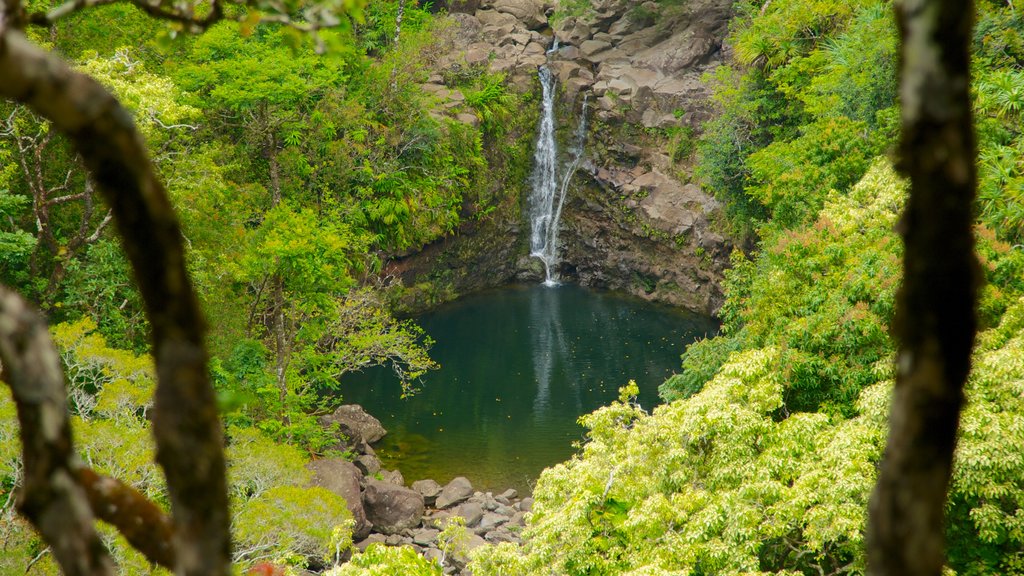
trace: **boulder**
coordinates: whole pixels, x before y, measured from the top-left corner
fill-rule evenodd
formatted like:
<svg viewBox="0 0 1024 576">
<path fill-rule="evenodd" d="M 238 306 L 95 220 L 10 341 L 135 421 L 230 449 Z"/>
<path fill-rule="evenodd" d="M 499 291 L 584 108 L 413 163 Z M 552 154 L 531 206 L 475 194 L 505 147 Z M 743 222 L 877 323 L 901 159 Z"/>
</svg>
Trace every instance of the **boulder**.
<svg viewBox="0 0 1024 576">
<path fill-rule="evenodd" d="M 421 528 L 413 532 L 412 539 L 413 543 L 425 547 L 432 545 L 436 540 L 439 533 L 439 530 L 431 528 Z"/>
<path fill-rule="evenodd" d="M 487 545 L 487 543 L 483 538 L 476 534 L 472 534 L 464 546 L 457 548 L 452 555 L 452 559 L 455 564 L 463 569 L 468 562 L 470 553 L 477 548 Z"/>
<path fill-rule="evenodd" d="M 491 531 L 508 522 L 509 518 L 501 514 L 493 512 L 488 512 L 483 515 L 478 526 L 479 530 L 486 532 Z"/>
<path fill-rule="evenodd" d="M 378 543 L 383 544 L 385 543 L 387 537 L 382 534 L 371 534 L 364 539 L 357 541 L 354 545 L 360 552 L 364 552 L 370 545 Z"/>
<path fill-rule="evenodd" d="M 381 462 L 375 455 L 365 454 L 356 458 L 354 462 L 355 466 L 366 476 L 372 476 L 378 473 L 381 469 Z"/>
<path fill-rule="evenodd" d="M 482 31 L 483 24 L 474 16 L 470 13 L 459 13 L 449 12 L 449 19 L 455 22 L 458 29 L 459 36 L 465 41 L 471 41 L 479 38 Z"/>
<path fill-rule="evenodd" d="M 536 0 L 494 0 L 493 5 L 493 9 L 498 12 L 508 14 L 514 16 L 518 21 L 524 23 L 528 29 L 540 29 L 547 25 L 547 18 L 544 11 L 544 7 L 542 3 Z"/>
<path fill-rule="evenodd" d="M 579 51 L 583 58 L 590 59 L 595 55 L 607 50 L 611 48 L 611 44 L 605 41 L 593 40 L 586 40 L 579 44 Z"/>
<path fill-rule="evenodd" d="M 445 509 L 465 501 L 469 499 L 473 494 L 473 489 L 469 480 L 464 477 L 456 477 L 443 488 L 436 501 L 436 507 L 440 509 Z"/>
<path fill-rule="evenodd" d="M 518 509 L 524 512 L 531 512 L 535 500 L 531 497 L 525 497 L 517 505 Z"/>
<path fill-rule="evenodd" d="M 360 492 L 360 481 L 362 474 L 358 468 L 350 462 L 340 459 L 326 459 L 312 461 L 305 467 L 313 472 L 312 485 L 322 487 L 344 498 L 348 509 L 352 515 L 355 522 L 353 529 L 353 540 L 359 540 L 369 536 L 372 526 L 366 516 Z"/>
<path fill-rule="evenodd" d="M 354 442 L 363 441 L 370 443 L 378 442 L 387 432 L 378 420 L 364 410 L 361 406 L 355 404 L 341 405 L 331 414 L 323 417 L 322 421 L 327 424 L 338 424 L 341 432 Z"/>
<path fill-rule="evenodd" d="M 423 498 L 419 493 L 411 489 L 381 481 L 370 479 L 363 494 L 363 503 L 367 518 L 373 525 L 374 529 L 383 534 L 396 534 L 402 531 L 419 525 L 425 509 Z"/>
<path fill-rule="evenodd" d="M 510 531 L 503 527 L 487 533 L 484 537 L 486 541 L 495 544 L 506 542 L 514 543 L 519 542 L 519 538 Z"/>
<path fill-rule="evenodd" d="M 424 480 L 419 480 L 412 483 L 411 487 L 422 495 L 427 506 L 433 506 L 442 490 L 442 486 L 434 480 L 430 479 L 426 479 Z"/>
<path fill-rule="evenodd" d="M 484 511 L 482 506 L 478 503 L 469 501 L 459 505 L 454 511 L 455 515 L 460 516 L 465 520 L 465 525 L 468 527 L 475 527 L 481 520 L 484 515 Z"/>
<path fill-rule="evenodd" d="M 404 486 L 404 478 L 400 471 L 396 470 L 381 470 L 379 474 L 382 481 L 400 486 Z"/>
<path fill-rule="evenodd" d="M 485 28 L 484 34 L 487 35 L 487 28 L 492 27 L 503 28 L 508 27 L 509 31 L 515 29 L 519 23 L 515 16 L 507 13 L 499 12 L 495 10 L 480 10 L 475 13 L 475 17 L 480 21 Z"/>
</svg>

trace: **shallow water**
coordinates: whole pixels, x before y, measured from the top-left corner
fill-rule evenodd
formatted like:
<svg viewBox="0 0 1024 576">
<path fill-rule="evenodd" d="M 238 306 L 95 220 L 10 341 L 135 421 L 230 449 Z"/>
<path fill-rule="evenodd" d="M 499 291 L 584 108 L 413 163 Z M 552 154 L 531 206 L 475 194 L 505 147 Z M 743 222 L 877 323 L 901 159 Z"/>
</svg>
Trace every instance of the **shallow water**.
<svg viewBox="0 0 1024 576">
<path fill-rule="evenodd" d="M 399 468 L 408 482 L 428 477 L 443 483 L 458 475 L 467 476 L 478 490 L 502 490 L 509 487 L 528 492 L 542 469 L 572 456 L 573 443 L 584 440 L 584 430 L 577 422 L 578 417 L 616 399 L 618 388 L 634 378 L 642 390 L 638 401 L 648 410 L 658 402 L 657 386 L 680 367 L 679 357 L 688 343 L 718 329 L 713 320 L 619 295 L 589 291 L 573 285 L 537 286 L 505 288 L 471 295 L 419 317 L 418 322 L 436 342 L 430 354 L 443 368 L 424 377 L 417 395 L 401 400 L 399 386 L 392 373 L 381 368 L 345 377 L 343 388 L 346 403 L 359 403 L 380 420 L 390 433 L 375 447 L 386 468 Z"/>
</svg>

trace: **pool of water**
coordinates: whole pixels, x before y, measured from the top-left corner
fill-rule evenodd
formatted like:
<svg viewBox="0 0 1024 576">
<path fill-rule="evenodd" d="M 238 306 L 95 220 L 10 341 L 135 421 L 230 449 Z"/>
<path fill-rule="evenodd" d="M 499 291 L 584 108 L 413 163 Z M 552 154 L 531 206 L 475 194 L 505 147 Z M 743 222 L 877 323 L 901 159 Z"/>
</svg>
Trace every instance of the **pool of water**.
<svg viewBox="0 0 1024 576">
<path fill-rule="evenodd" d="M 345 376 L 343 390 L 345 403 L 358 403 L 380 420 L 390 433 L 375 447 L 386 468 L 399 468 L 408 482 L 429 477 L 443 483 L 458 475 L 467 476 L 479 490 L 502 490 L 509 487 L 528 492 L 542 469 L 570 457 L 585 432 L 576 419 L 615 399 L 619 388 L 633 378 L 640 387 L 640 404 L 649 409 L 658 403 L 657 386 L 680 367 L 679 357 L 687 344 L 718 329 L 713 320 L 631 298 L 566 285 L 551 287 L 537 285 L 505 288 L 471 295 L 419 317 L 417 321 L 436 342 L 430 354 L 442 367 L 423 378 L 416 395 L 401 400 L 399 383 L 386 368 Z"/>
</svg>

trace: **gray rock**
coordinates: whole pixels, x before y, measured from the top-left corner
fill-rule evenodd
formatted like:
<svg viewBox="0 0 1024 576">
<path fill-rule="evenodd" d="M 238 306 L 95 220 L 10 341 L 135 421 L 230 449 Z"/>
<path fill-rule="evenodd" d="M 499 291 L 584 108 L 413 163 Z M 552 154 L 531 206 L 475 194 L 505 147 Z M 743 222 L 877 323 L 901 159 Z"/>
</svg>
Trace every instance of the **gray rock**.
<svg viewBox="0 0 1024 576">
<path fill-rule="evenodd" d="M 365 551 L 370 545 L 377 543 L 384 544 L 387 538 L 386 535 L 374 533 L 362 540 L 355 543 L 355 547 L 361 552 Z"/>
<path fill-rule="evenodd" d="M 499 495 L 510 500 L 517 498 L 518 493 L 515 489 L 509 488 Z"/>
<path fill-rule="evenodd" d="M 479 529 L 486 531 L 490 531 L 508 522 L 509 518 L 500 514 L 492 512 L 489 512 L 484 514 L 479 524 Z"/>
<path fill-rule="evenodd" d="M 481 22 L 484 27 L 500 27 L 509 26 L 513 29 L 521 25 L 516 17 L 510 14 L 496 11 L 497 10 L 480 10 L 475 13 L 476 18 Z M 484 33 L 486 34 L 486 29 Z"/>
<path fill-rule="evenodd" d="M 473 489 L 469 480 L 464 477 L 456 477 L 443 488 L 436 501 L 436 507 L 440 509 L 448 508 L 457 504 L 463 502 L 473 495 Z"/>
<path fill-rule="evenodd" d="M 326 423 L 337 423 L 342 433 L 357 444 L 360 440 L 370 443 L 380 440 L 387 432 L 378 420 L 364 410 L 361 406 L 355 404 L 341 405 L 331 414 L 323 417 L 322 421 Z"/>
<path fill-rule="evenodd" d="M 583 57 L 588 59 L 610 48 L 611 44 L 607 42 L 596 40 L 586 40 L 580 43 L 579 48 L 580 52 Z"/>
<path fill-rule="evenodd" d="M 363 503 L 367 518 L 373 525 L 376 530 L 385 534 L 394 534 L 419 525 L 425 509 L 423 498 L 419 493 L 411 489 L 372 479 L 367 481 L 367 485 L 363 495 Z"/>
<path fill-rule="evenodd" d="M 357 458 L 354 463 L 364 475 L 369 476 L 377 474 L 381 469 L 381 462 L 375 455 L 362 455 Z"/>
<path fill-rule="evenodd" d="M 438 496 L 442 490 L 442 486 L 433 479 L 426 479 L 424 480 L 419 480 L 412 483 L 411 487 L 422 495 L 427 506 L 433 506 Z"/>
<path fill-rule="evenodd" d="M 520 539 L 510 531 L 503 527 L 488 533 L 484 536 L 486 541 L 495 544 L 506 542 L 519 542 Z"/>
<path fill-rule="evenodd" d="M 396 470 L 381 470 L 379 473 L 382 481 L 400 486 L 404 486 L 404 478 L 400 471 Z"/>
<path fill-rule="evenodd" d="M 535 500 L 531 497 L 524 497 L 518 504 L 518 509 L 524 512 L 528 512 L 532 511 L 532 508 Z"/>
<path fill-rule="evenodd" d="M 481 537 L 475 534 L 470 536 L 469 540 L 463 548 L 455 551 L 455 552 L 452 556 L 453 563 L 460 567 L 464 567 L 468 561 L 469 557 L 469 553 L 479 547 L 487 545 L 487 542 Z"/>
<path fill-rule="evenodd" d="M 547 25 L 547 18 L 544 12 L 544 7 L 542 3 L 536 0 L 494 0 L 493 6 L 496 11 L 514 16 L 518 21 L 524 23 L 528 29 L 538 29 Z"/>
<path fill-rule="evenodd" d="M 517 511 L 511 518 L 508 523 L 509 526 L 525 527 L 525 512 Z"/>
<path fill-rule="evenodd" d="M 480 521 L 484 515 L 484 511 L 480 504 L 476 502 L 465 502 L 454 509 L 454 513 L 464 519 L 467 527 L 475 527 Z"/>
<path fill-rule="evenodd" d="M 448 520 L 455 515 L 449 511 L 438 511 L 424 517 L 422 521 L 424 526 L 439 529 L 444 529 L 447 525 Z"/>
<path fill-rule="evenodd" d="M 414 544 L 425 547 L 429 546 L 435 542 L 439 533 L 439 530 L 431 528 L 422 528 L 413 532 L 412 540 Z"/>
<path fill-rule="evenodd" d="M 500 504 L 494 511 L 499 514 L 509 517 L 513 516 L 517 512 L 514 508 L 508 505 L 504 505 Z"/>
<path fill-rule="evenodd" d="M 423 555 L 428 561 L 440 564 L 444 554 L 441 550 L 432 547 L 426 549 L 423 554 Z"/>
<path fill-rule="evenodd" d="M 350 462 L 340 459 L 314 460 L 305 466 L 313 472 L 312 485 L 322 487 L 344 498 L 348 509 L 352 515 L 355 522 L 353 529 L 353 540 L 360 540 L 369 536 L 372 526 L 366 516 L 360 492 L 360 481 L 363 475 L 358 468 Z"/>
</svg>

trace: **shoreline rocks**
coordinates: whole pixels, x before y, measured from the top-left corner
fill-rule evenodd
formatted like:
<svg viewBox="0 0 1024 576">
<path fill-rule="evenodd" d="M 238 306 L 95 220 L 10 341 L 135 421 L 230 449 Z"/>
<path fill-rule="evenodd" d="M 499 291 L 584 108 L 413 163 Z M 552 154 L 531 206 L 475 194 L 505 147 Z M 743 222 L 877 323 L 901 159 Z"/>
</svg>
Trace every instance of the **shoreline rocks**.
<svg viewBox="0 0 1024 576">
<path fill-rule="evenodd" d="M 476 491 L 467 478 L 460 476 L 443 485 L 432 479 L 417 480 L 407 487 L 400 471 L 383 469 L 368 443 L 361 444 L 372 453 L 360 453 L 360 441 L 349 444 L 357 455 L 354 462 L 344 459 L 323 459 L 310 462 L 306 467 L 313 472 L 312 484 L 327 489 L 344 498 L 355 521 L 353 532 L 354 550 L 363 551 L 372 544 L 379 543 L 389 546 L 410 546 L 427 559 L 438 562 L 444 559 L 444 574 L 462 574 L 470 551 L 478 547 L 506 542 L 521 543 L 520 533 L 525 526 L 525 516 L 532 508 L 533 500 L 530 496 L 521 497 L 516 490 L 511 488 L 499 493 Z M 368 422 L 368 418 L 377 423 L 365 426 L 346 424 L 344 428 L 357 435 L 360 440 L 370 437 L 382 438 L 386 432 L 378 421 L 356 404 L 342 406 L 323 421 Z M 450 545 L 442 540 L 442 533 L 458 517 L 462 518 L 468 538 L 458 545 Z M 374 430 L 372 434 L 361 436 L 367 430 Z"/>
</svg>

